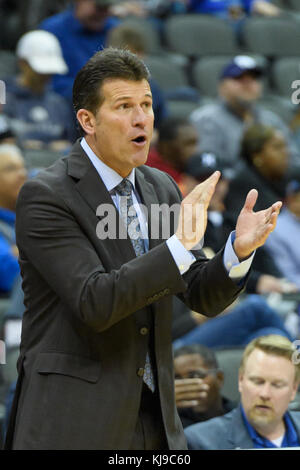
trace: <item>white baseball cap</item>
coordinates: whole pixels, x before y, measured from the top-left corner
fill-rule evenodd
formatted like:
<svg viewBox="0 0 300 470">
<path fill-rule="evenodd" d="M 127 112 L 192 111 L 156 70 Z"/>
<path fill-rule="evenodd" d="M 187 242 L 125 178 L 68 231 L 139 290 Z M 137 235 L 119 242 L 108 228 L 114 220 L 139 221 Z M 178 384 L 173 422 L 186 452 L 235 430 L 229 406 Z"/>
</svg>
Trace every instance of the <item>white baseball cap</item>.
<svg viewBox="0 0 300 470">
<path fill-rule="evenodd" d="M 68 72 L 68 68 L 64 60 L 60 44 L 56 36 L 49 32 L 41 30 L 36 30 L 27 33 L 22 36 L 18 42 L 16 49 L 16 54 L 18 58 L 26 60 L 34 71 L 41 74 L 64 74 Z"/>
</svg>

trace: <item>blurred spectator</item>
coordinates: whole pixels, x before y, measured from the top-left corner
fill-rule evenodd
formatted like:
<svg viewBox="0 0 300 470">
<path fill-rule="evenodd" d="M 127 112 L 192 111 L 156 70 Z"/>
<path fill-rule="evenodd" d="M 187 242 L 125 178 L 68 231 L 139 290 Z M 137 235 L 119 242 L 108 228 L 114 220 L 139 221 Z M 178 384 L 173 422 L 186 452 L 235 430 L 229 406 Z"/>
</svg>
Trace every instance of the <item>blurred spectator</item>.
<svg viewBox="0 0 300 470">
<path fill-rule="evenodd" d="M 185 431 L 189 448 L 194 449 L 218 450 L 225 449 L 275 448 L 300 447 L 300 411 L 288 411 L 288 405 L 295 398 L 299 384 L 300 375 L 298 362 L 293 361 L 295 349 L 290 341 L 280 336 L 271 335 L 255 339 L 249 344 L 244 352 L 239 372 L 239 389 L 241 396 L 241 405 L 223 416 L 190 426 Z"/>
<path fill-rule="evenodd" d="M 242 137 L 241 146 L 241 159 L 242 163 L 231 182 L 225 201 L 226 211 L 224 215 L 225 235 L 233 229 L 235 219 L 241 208 L 243 199 L 252 188 L 257 189 L 259 195 L 255 207 L 256 211 L 262 210 L 266 206 L 284 198 L 287 181 L 288 153 L 286 140 L 280 131 L 268 126 L 257 123 L 249 126 Z M 256 272 L 249 281 L 248 289 L 263 294 L 270 292 L 277 292 L 284 293 L 289 289 L 296 290 L 296 286 L 287 284 L 283 279 L 283 274 L 276 266 L 273 260 L 264 247 L 258 250 L 254 260 L 253 267 Z"/>
<path fill-rule="evenodd" d="M 169 174 L 176 181 L 183 193 L 185 191 L 183 185 L 183 173 L 187 160 L 192 156 L 196 149 L 198 139 L 196 131 L 193 125 L 186 119 L 174 117 L 169 117 L 161 125 L 156 146 L 151 146 L 146 164 L 152 167 L 157 168 Z"/>
<path fill-rule="evenodd" d="M 278 218 L 276 229 L 270 236 L 265 246 L 273 258 L 275 263 L 286 278 L 297 285 L 300 290 L 300 248 L 299 244 L 300 236 L 300 180 L 293 180 L 288 184 L 283 208 Z"/>
<path fill-rule="evenodd" d="M 20 75 L 6 79 L 6 103 L 4 107 L 4 112 L 10 119 L 10 124 L 23 147 L 30 148 L 39 148 L 49 146 L 55 150 L 63 150 L 70 146 L 75 137 L 75 132 L 72 115 L 68 104 L 62 97 L 49 90 L 48 86 L 52 73 L 66 73 L 67 67 L 63 59 L 58 41 L 55 36 L 45 31 L 37 30 L 25 34 L 18 42 L 16 52 L 19 62 Z"/>
<path fill-rule="evenodd" d="M 118 48 L 127 49 L 144 59 L 146 52 L 146 40 L 141 31 L 132 25 L 122 24 L 110 30 L 107 40 L 107 45 L 113 47 Z M 153 101 L 153 109 L 155 118 L 154 123 L 155 128 L 159 128 L 163 120 L 167 117 L 168 113 L 167 104 L 164 95 L 157 82 L 151 77 L 150 83 Z"/>
<path fill-rule="evenodd" d="M 16 144 L 16 140 L 15 135 L 12 130 L 9 121 L 5 115 L 1 113 L 1 108 L 2 106 L 0 104 L 0 144 L 5 144 L 3 143 L 12 144 Z"/>
<path fill-rule="evenodd" d="M 221 176 L 217 184 L 209 205 L 207 216 L 207 225 L 204 237 L 204 247 L 210 249 L 215 253 L 221 249 L 225 243 L 227 238 L 224 233 L 223 218 L 223 213 L 225 210 L 224 200 L 228 191 L 230 181 L 233 177 L 234 171 L 220 160 L 217 156 L 212 153 L 204 153 L 200 154 L 195 154 L 187 161 L 184 171 L 184 182 L 186 193 L 188 193 L 198 184 L 213 174 L 217 170 L 221 171 Z"/>
<path fill-rule="evenodd" d="M 74 79 L 77 73 L 96 51 L 106 45 L 107 32 L 121 21 L 117 18 L 111 16 L 110 8 L 114 5 L 120 3 L 120 0 L 73 0 L 69 8 L 60 13 L 46 19 L 41 23 L 40 28 L 53 33 L 58 39 L 62 49 L 64 59 L 68 67 L 68 73 L 64 75 L 55 75 L 53 78 L 53 86 L 55 91 L 65 97 L 71 102 L 72 98 L 72 90 Z"/>
<path fill-rule="evenodd" d="M 223 314 L 213 318 L 209 318 L 199 314 L 185 310 L 181 310 L 179 315 L 179 309 L 174 308 L 173 319 L 173 336 L 178 335 L 180 336 L 172 343 L 175 350 L 184 346 L 192 344 L 201 344 L 211 348 L 232 347 L 243 346 L 256 337 L 268 334 L 279 334 L 285 336 L 291 340 L 295 339 L 286 329 L 283 322 L 277 312 L 271 308 L 263 297 L 258 295 L 250 295 L 236 305 L 234 304 L 227 309 Z"/>
<path fill-rule="evenodd" d="M 287 171 L 289 158 L 287 144 L 285 137 L 280 131 L 272 127 L 260 123 L 250 125 L 245 131 L 241 141 L 241 165 L 231 182 L 230 187 L 225 200 L 225 204 L 227 209 L 227 217 L 233 220 L 236 214 L 238 214 L 242 206 L 243 199 L 251 188 L 256 188 L 260 195 L 255 206 L 256 210 L 260 210 L 278 200 L 283 200 L 288 179 Z"/>
<path fill-rule="evenodd" d="M 211 257 L 221 249 L 222 249 L 229 234 L 233 230 L 232 219 L 233 214 L 238 214 L 231 208 L 227 195 L 231 194 L 231 186 L 236 180 L 236 176 L 234 171 L 212 153 L 197 154 L 191 157 L 188 161 L 185 169 L 184 186 L 188 193 L 199 183 L 211 175 L 215 170 L 221 170 L 221 177 L 217 184 L 214 194 L 210 202 L 207 215 L 207 227 L 204 238 L 204 249 L 208 257 Z M 255 255 L 246 289 L 247 293 L 267 294 L 275 291 L 282 293 L 287 289 L 296 290 L 296 286 L 287 283 L 282 279 L 283 275 L 277 268 L 272 258 L 264 248 L 260 248 Z M 234 192 L 234 196 L 230 197 L 230 201 L 233 199 L 237 206 L 243 195 L 247 194 L 249 190 L 255 187 L 259 190 L 258 203 L 261 209 L 265 203 L 273 204 L 279 197 L 273 194 L 266 202 L 265 197 L 265 193 L 263 189 L 250 179 L 249 184 L 247 181 L 249 171 L 245 170 L 240 181 L 241 188 Z"/>
<path fill-rule="evenodd" d="M 17 198 L 20 190 L 26 178 L 26 172 L 22 155 L 18 147 L 8 144 L 1 144 L 0 147 L 0 294 L 9 294 L 15 280 L 19 273 L 18 254 L 18 250 L 15 243 L 15 207 Z"/>
<path fill-rule="evenodd" d="M 234 403 L 221 395 L 221 390 L 224 380 L 224 374 L 219 368 L 217 360 L 213 350 L 199 344 L 194 344 L 176 350 L 174 354 L 175 388 L 175 397 L 177 409 L 184 428 L 198 422 L 204 421 L 224 414 L 230 411 L 234 408 Z"/>
<path fill-rule="evenodd" d="M 292 163 L 299 166 L 300 154 L 296 146 L 292 143 L 290 131 L 280 117 L 270 111 L 258 106 L 257 102 L 262 92 L 262 84 L 260 79 L 263 72 L 253 58 L 246 56 L 237 56 L 224 68 L 221 74 L 219 88 L 220 99 L 215 103 L 203 106 L 193 112 L 191 118 L 197 129 L 199 137 L 199 152 L 212 152 L 229 165 L 236 166 L 239 161 L 240 149 L 240 142 L 246 126 L 254 122 L 259 122 L 279 129 L 287 140 Z"/>
<path fill-rule="evenodd" d="M 245 15 L 256 14 L 271 17 L 279 16 L 281 9 L 274 5 L 268 0 L 189 0 L 189 10 L 196 13 L 209 14 L 213 14 L 225 19 L 228 18 L 235 20 L 237 20 Z"/>
</svg>

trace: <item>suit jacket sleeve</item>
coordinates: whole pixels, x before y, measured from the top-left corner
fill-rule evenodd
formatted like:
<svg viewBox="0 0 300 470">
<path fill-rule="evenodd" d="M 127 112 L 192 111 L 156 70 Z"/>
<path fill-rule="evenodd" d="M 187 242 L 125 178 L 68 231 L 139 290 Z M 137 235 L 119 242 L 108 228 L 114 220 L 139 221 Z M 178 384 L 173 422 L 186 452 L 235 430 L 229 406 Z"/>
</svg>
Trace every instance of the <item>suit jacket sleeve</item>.
<svg viewBox="0 0 300 470">
<path fill-rule="evenodd" d="M 201 253 L 195 253 L 198 259 L 182 278 L 165 241 L 142 256 L 131 260 L 123 264 L 117 269 L 107 272 L 91 240 L 84 232 L 72 212 L 50 184 L 40 180 L 33 180 L 26 183 L 21 190 L 17 205 L 17 215 L 16 232 L 21 264 L 28 260 L 50 288 L 71 310 L 81 320 L 98 332 L 105 330 L 129 315 L 161 298 L 160 294 L 167 295 L 185 293 L 183 299 L 193 309 L 209 315 L 217 314 L 233 301 L 240 289 L 229 279 L 219 254 L 213 261 L 206 260 Z"/>
</svg>

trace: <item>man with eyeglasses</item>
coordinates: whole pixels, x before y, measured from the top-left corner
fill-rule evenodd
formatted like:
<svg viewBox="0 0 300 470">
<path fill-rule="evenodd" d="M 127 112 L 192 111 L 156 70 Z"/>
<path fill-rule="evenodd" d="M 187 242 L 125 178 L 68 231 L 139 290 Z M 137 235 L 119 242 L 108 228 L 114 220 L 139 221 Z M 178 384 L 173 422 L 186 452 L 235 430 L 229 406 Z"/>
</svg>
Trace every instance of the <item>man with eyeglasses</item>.
<svg viewBox="0 0 300 470">
<path fill-rule="evenodd" d="M 177 410 L 184 428 L 193 424 L 223 415 L 233 409 L 234 403 L 221 395 L 221 390 L 224 380 L 224 376 L 223 371 L 219 369 L 217 360 L 213 351 L 205 346 L 198 344 L 191 344 L 175 350 L 174 355 L 175 387 L 175 395 Z"/>
</svg>

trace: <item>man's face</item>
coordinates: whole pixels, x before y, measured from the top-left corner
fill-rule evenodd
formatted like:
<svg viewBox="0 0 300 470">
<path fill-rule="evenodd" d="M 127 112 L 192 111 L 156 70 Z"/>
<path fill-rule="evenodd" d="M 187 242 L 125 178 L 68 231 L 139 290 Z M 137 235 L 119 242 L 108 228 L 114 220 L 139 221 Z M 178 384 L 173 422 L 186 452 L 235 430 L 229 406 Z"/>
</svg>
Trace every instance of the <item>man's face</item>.
<svg viewBox="0 0 300 470">
<path fill-rule="evenodd" d="M 82 24 L 84 26 L 91 31 L 97 31 L 101 30 L 105 21 L 109 14 L 109 7 L 105 6 L 97 6 L 94 0 L 75 0 L 75 16 Z"/>
<path fill-rule="evenodd" d="M 250 104 L 255 101 L 260 97 L 262 90 L 262 85 L 260 80 L 254 75 L 250 73 L 245 73 L 237 78 L 226 78 L 221 82 L 220 87 L 220 93 L 223 98 L 231 104 Z"/>
<path fill-rule="evenodd" d="M 203 382 L 209 386 L 206 398 L 200 397 L 199 400 L 199 404 L 195 407 L 193 407 L 195 411 L 203 413 L 207 412 L 210 408 L 215 408 L 216 404 L 220 397 L 220 390 L 223 384 L 223 373 L 212 368 L 207 365 L 199 354 L 187 354 L 185 355 L 179 356 L 174 359 L 174 365 L 175 377 L 176 379 L 199 378 L 203 379 Z"/>
<path fill-rule="evenodd" d="M 154 116 L 152 106 L 152 97 L 149 83 L 144 79 L 141 81 L 131 81 L 120 79 L 112 79 L 104 82 L 101 90 L 103 101 L 96 114 L 93 139 L 94 145 L 93 149 L 100 159 L 123 177 L 128 176 L 132 169 L 141 165 L 146 162 L 153 131 Z"/>
<path fill-rule="evenodd" d="M 185 125 L 178 128 L 177 136 L 173 144 L 174 149 L 175 148 L 180 160 L 182 164 L 185 164 L 188 159 L 196 152 L 198 141 L 198 135 L 195 128 L 191 125 Z"/>
<path fill-rule="evenodd" d="M 271 430 L 273 424 L 275 428 L 281 421 L 283 416 L 287 409 L 290 402 L 294 399 L 297 389 L 297 383 L 295 383 L 295 367 L 290 360 L 286 358 L 268 354 L 258 349 L 254 349 L 249 356 L 246 362 L 244 372 L 239 374 L 239 390 L 241 394 L 241 401 L 247 417 L 254 428 L 265 429 Z"/>
<path fill-rule="evenodd" d="M 273 135 L 264 145 L 262 150 L 254 156 L 253 162 L 255 163 L 257 156 L 259 157 L 259 161 L 261 161 L 261 168 L 265 173 L 271 177 L 277 178 L 283 176 L 287 170 L 288 164 L 288 157 L 289 159 L 287 144 L 285 139 L 283 135 L 280 131 L 275 131 Z"/>
<path fill-rule="evenodd" d="M 171 140 L 160 141 L 158 145 L 158 149 L 161 154 L 170 161 L 173 161 L 175 166 L 181 169 L 183 169 L 188 159 L 196 152 L 198 141 L 198 136 L 196 130 L 193 125 L 185 124 L 178 126 L 176 133 L 176 137 Z"/>
<path fill-rule="evenodd" d="M 26 179 L 27 174 L 24 166 L 24 162 L 22 158 L 16 155 L 7 153 L 8 154 L 2 154 L 0 160 L 0 205 L 11 210 L 15 210 L 15 206 L 18 195 L 20 190 Z"/>
</svg>

